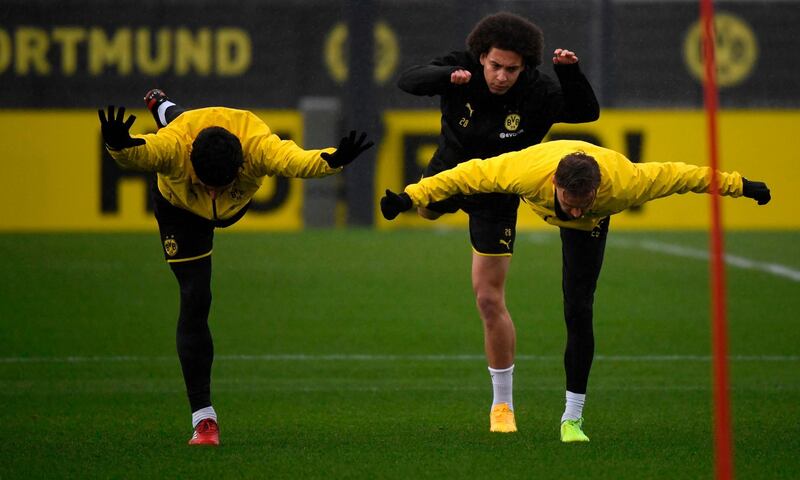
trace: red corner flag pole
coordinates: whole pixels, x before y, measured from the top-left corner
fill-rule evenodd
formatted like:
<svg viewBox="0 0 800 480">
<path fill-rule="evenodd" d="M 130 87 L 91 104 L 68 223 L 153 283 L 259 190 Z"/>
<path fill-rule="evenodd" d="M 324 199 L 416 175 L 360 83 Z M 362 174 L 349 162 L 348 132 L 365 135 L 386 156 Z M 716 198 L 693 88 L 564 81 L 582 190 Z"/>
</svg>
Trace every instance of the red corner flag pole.
<svg viewBox="0 0 800 480">
<path fill-rule="evenodd" d="M 717 120 L 718 96 L 716 81 L 716 70 L 714 57 L 713 0 L 701 0 L 702 39 L 705 72 L 704 91 L 705 107 L 707 115 L 710 164 L 712 172 L 712 179 L 710 191 L 712 223 L 710 248 L 711 252 L 712 320 L 712 337 L 714 385 L 715 462 L 717 479 L 733 479 L 733 463 L 727 356 L 727 342 L 725 274 L 724 269 L 720 203 L 718 194 L 719 188 L 716 175 L 718 168 Z"/>
</svg>

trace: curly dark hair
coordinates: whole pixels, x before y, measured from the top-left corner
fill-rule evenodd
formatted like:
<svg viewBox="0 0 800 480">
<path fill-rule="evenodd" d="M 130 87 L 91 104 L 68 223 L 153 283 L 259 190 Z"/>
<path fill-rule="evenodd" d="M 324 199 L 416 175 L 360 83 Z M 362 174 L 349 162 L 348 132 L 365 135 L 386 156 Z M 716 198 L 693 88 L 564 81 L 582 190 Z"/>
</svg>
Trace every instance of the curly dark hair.
<svg viewBox="0 0 800 480">
<path fill-rule="evenodd" d="M 214 126 L 203 129 L 193 141 L 190 159 L 198 179 L 206 185 L 213 187 L 220 187 L 230 184 L 236 177 L 243 162 L 243 153 L 240 140 L 229 131 L 221 127 Z"/>
<path fill-rule="evenodd" d="M 477 23 L 466 39 L 466 45 L 470 52 L 477 58 L 495 48 L 516 52 L 522 57 L 526 65 L 534 67 L 542 63 L 542 54 L 544 39 L 542 31 L 537 25 L 518 15 L 507 12 L 500 12 L 485 17 Z"/>
<path fill-rule="evenodd" d="M 599 166 L 595 158 L 581 151 L 565 155 L 560 161 L 555 172 L 555 184 L 574 195 L 584 195 L 589 194 L 598 188 L 600 183 L 600 173 Z"/>
</svg>

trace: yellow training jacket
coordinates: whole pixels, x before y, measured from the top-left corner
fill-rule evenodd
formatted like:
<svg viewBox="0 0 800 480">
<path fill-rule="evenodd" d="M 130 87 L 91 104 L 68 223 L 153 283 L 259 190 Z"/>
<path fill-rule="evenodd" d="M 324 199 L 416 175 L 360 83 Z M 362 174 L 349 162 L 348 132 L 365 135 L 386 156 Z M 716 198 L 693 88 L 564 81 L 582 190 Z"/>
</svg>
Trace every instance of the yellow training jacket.
<svg viewBox="0 0 800 480">
<path fill-rule="evenodd" d="M 462 163 L 455 167 L 407 186 L 405 190 L 415 206 L 426 206 L 430 203 L 443 200 L 453 195 L 496 192 L 516 194 L 547 222 L 553 225 L 583 230 L 591 230 L 605 217 L 661 197 L 689 192 L 701 193 L 708 192 L 710 187 L 711 169 L 682 163 L 633 163 L 620 153 L 585 142 L 563 140 L 543 143 L 519 151 L 511 152 L 484 160 L 477 159 Z M 582 218 L 567 221 L 559 220 L 555 213 L 554 200 L 555 192 L 552 180 L 559 162 L 564 156 L 581 150 L 596 159 L 600 167 L 601 180 L 596 199 Z M 718 172 L 719 194 L 737 197 L 742 195 L 743 185 L 741 174 Z"/>
<path fill-rule="evenodd" d="M 340 172 L 342 168 L 332 169 L 320 155 L 323 152 L 335 152 L 334 148 L 319 150 L 303 150 L 292 141 L 279 139 L 264 122 L 251 112 L 221 107 L 212 107 L 186 111 L 155 134 L 137 135 L 133 137 L 145 139 L 146 144 L 117 151 L 109 150 L 110 154 L 121 167 L 157 172 L 159 192 L 172 204 L 207 219 L 222 220 L 230 218 L 245 206 L 260 187 L 264 176 L 306 177 L 320 177 Z M 244 164 L 232 186 L 221 192 L 213 202 L 206 190 L 196 176 L 190 158 L 192 143 L 201 130 L 212 126 L 218 126 L 226 129 L 239 138 L 243 150 Z"/>
</svg>

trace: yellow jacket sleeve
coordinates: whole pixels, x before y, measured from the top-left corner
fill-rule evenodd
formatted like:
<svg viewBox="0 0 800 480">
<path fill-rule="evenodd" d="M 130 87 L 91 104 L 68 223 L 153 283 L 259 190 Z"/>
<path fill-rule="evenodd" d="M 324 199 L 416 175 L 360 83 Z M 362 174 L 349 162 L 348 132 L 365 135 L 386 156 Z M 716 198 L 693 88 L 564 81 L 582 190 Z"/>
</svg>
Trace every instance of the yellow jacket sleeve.
<svg viewBox="0 0 800 480">
<path fill-rule="evenodd" d="M 524 171 L 519 169 L 519 159 L 514 158 L 522 152 L 512 152 L 485 160 L 476 159 L 464 162 L 451 169 L 443 171 L 431 177 L 424 178 L 415 184 L 408 185 L 404 190 L 409 196 L 415 206 L 426 206 L 431 203 L 443 200 L 459 193 L 464 195 L 495 192 L 517 194 L 521 192 L 522 184 L 526 182 Z M 517 165 L 514 164 L 517 159 Z"/>
<path fill-rule="evenodd" d="M 623 192 L 619 192 L 621 198 L 627 198 L 629 206 L 641 205 L 651 200 L 676 194 L 691 193 L 710 193 L 711 186 L 712 170 L 708 167 L 696 166 L 678 162 L 667 162 L 665 163 L 653 163 L 631 164 L 637 169 L 631 183 Z M 717 172 L 719 195 L 738 197 L 743 194 L 743 184 L 741 175 L 737 172 Z"/>
<path fill-rule="evenodd" d="M 318 150 L 304 150 L 290 140 L 283 140 L 271 132 L 251 138 L 242 145 L 246 155 L 252 158 L 251 170 L 255 176 L 276 175 L 287 177 L 305 178 L 322 177 L 340 172 L 342 168 L 331 168 L 325 160 L 321 157 L 321 153 L 326 152 L 330 153 L 334 152 L 336 148 L 330 148 Z"/>
<path fill-rule="evenodd" d="M 108 150 L 112 158 L 123 168 L 160 173 L 169 176 L 176 175 L 180 172 L 181 164 L 185 148 L 178 135 L 170 129 L 163 128 L 156 134 L 134 135 L 133 138 L 141 138 L 145 140 L 145 144 L 120 150 Z"/>
</svg>

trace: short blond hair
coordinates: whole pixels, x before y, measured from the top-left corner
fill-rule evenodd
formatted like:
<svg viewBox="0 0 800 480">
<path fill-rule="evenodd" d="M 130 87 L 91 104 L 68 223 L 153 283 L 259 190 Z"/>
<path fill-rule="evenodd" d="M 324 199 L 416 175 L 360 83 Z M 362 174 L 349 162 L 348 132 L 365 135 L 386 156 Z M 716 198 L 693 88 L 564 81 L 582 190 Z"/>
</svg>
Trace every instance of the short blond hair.
<svg viewBox="0 0 800 480">
<path fill-rule="evenodd" d="M 575 195 L 585 195 L 594 191 L 599 187 L 600 181 L 600 171 L 599 166 L 595 158 L 581 151 L 565 155 L 560 161 L 556 169 L 555 176 L 555 181 L 556 185 Z"/>
</svg>

